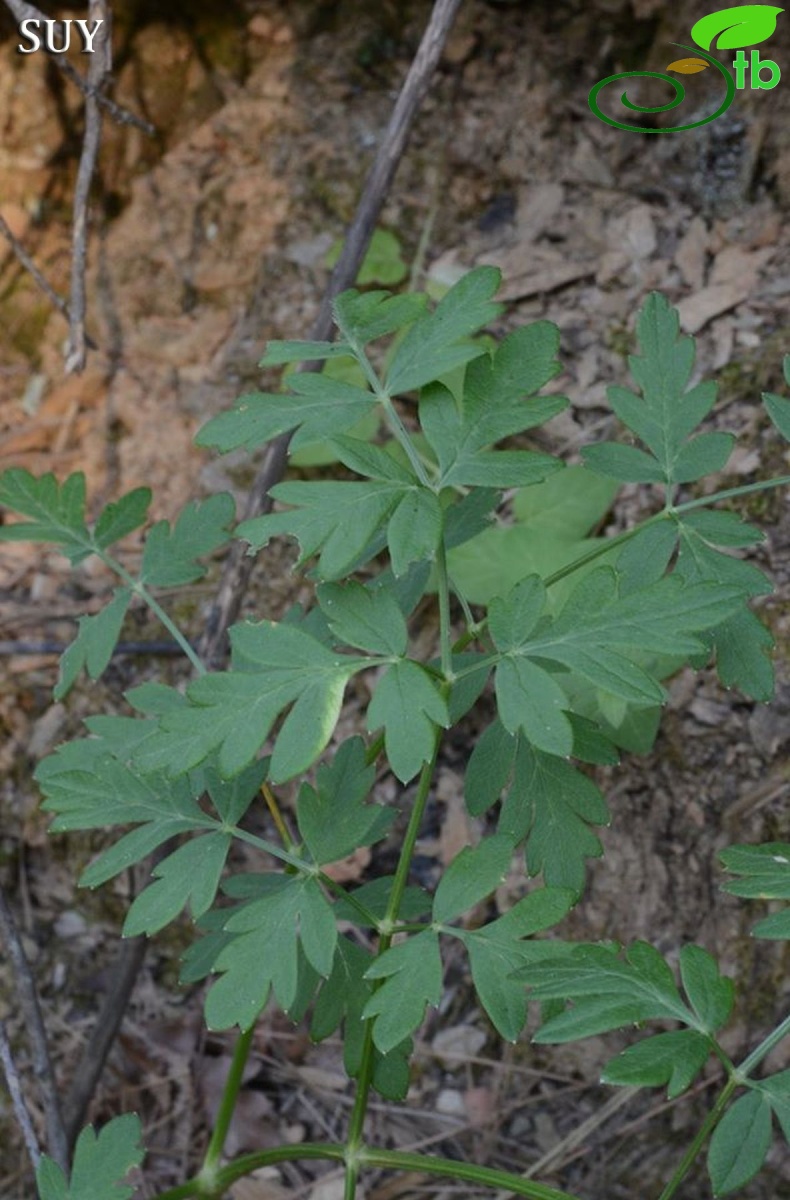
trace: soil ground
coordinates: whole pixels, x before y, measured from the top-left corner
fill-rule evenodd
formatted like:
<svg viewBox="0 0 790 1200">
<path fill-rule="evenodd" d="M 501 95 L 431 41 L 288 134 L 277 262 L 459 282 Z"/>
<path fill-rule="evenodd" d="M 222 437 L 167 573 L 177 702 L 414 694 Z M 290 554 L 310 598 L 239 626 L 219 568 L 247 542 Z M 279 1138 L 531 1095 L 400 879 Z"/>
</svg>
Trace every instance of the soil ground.
<svg viewBox="0 0 790 1200">
<path fill-rule="evenodd" d="M 197 426 L 261 380 L 256 363 L 268 338 L 306 335 L 327 279 L 326 253 L 344 229 L 430 8 L 425 2 L 322 0 L 157 4 L 127 0 L 116 15 L 116 99 L 155 123 L 157 136 L 107 125 L 93 214 L 89 329 L 98 346 L 81 378 L 63 375 L 65 323 L 0 244 L 0 466 L 85 473 L 95 506 L 143 482 L 154 488 L 154 517 L 171 517 L 194 495 L 225 488 L 241 499 L 254 469 L 241 454 L 215 459 L 190 446 Z M 761 412 L 760 390 L 782 391 L 781 359 L 790 347 L 790 84 L 742 94 L 720 120 L 686 134 L 654 136 L 623 133 L 593 119 L 586 98 L 594 82 L 622 68 L 661 69 L 705 6 L 617 0 L 502 3 L 465 3 L 380 223 L 397 236 L 419 284 L 485 261 L 502 267 L 508 308 L 497 332 L 543 317 L 560 326 L 569 411 L 548 425 L 539 445 L 573 459 L 581 443 L 615 428 L 606 403 L 606 385 L 625 382 L 635 309 L 653 288 L 680 306 L 683 327 L 698 336 L 698 371 L 721 381 L 716 422 L 741 436 L 725 486 L 787 470 L 787 457 Z M 739 1054 L 788 1010 L 790 957 L 782 945 L 748 939 L 757 910 L 720 893 L 716 852 L 728 843 L 788 838 L 790 513 L 783 495 L 744 507 L 768 535 L 755 557 L 777 582 L 760 611 L 776 638 L 777 699 L 770 708 L 724 692 L 712 673 L 678 675 L 655 750 L 600 776 L 614 816 L 572 932 L 585 937 L 646 938 L 671 955 L 690 939 L 708 947 L 739 980 L 742 1000 L 727 1046 Z M 394 1110 L 372 1105 L 372 1137 L 519 1170 L 535 1163 L 536 1178 L 594 1199 L 656 1195 L 697 1125 L 713 1080 L 679 1102 L 603 1089 L 594 1082 L 615 1041 L 592 1039 L 556 1053 L 522 1043 L 503 1049 L 479 1013 L 461 960 L 449 962 L 443 1004 L 424 1026 L 410 1098 Z M 58 1077 L 68 1081 L 109 978 L 131 880 L 85 895 L 74 879 L 100 843 L 92 836 L 50 837 L 30 775 L 35 762 L 66 737 L 78 735 L 84 715 L 120 707 L 122 690 L 148 677 L 180 678 L 170 661 L 119 657 L 98 684 L 81 683 L 64 704 L 51 704 L 56 657 L 6 652 L 0 676 L 0 872 L 11 892 L 42 992 Z M 201 1032 L 201 993 L 178 990 L 174 957 L 190 936 L 187 921 L 152 944 L 92 1111 L 93 1121 L 136 1108 L 144 1118 L 150 1152 L 139 1200 L 179 1180 L 196 1163 L 228 1060 L 230 1040 Z M 79 150 L 80 99 L 41 55 L 19 56 L 8 19 L 0 46 L 0 212 L 59 292 L 68 289 L 70 200 Z M 273 1015 L 262 1021 L 228 1151 L 341 1136 L 350 1101 L 337 1044 L 311 1045 L 305 1031 Z M 2 636 L 14 642 L 70 639 L 76 617 L 101 605 L 111 582 L 100 567 L 71 574 L 54 552 L 11 545 L 0 554 Z M 465 816 L 460 799 L 464 762 L 478 728 L 470 722 L 467 742 L 448 745 L 418 866 L 428 882 L 478 828 Z M 289 548 L 271 547 L 261 556 L 244 611 L 274 618 L 304 590 Z M 339 1197 L 337 1178 L 300 1165 L 237 1184 L 234 1200 Z M 3 1100 L 0 1104 L 0 1194 L 12 1200 L 31 1195 L 22 1148 Z M 199 633 L 221 565 L 214 562 L 206 581 L 172 596 L 171 609 L 193 634 Z M 369 1179 L 367 1200 L 458 1193 L 417 1174 Z M 762 1175 L 741 1193 L 750 1200 L 790 1196 L 789 1156 L 777 1144 Z M 623 488 L 605 527 L 616 532 L 645 510 L 637 488 Z M 0 968 L 0 1010 L 16 1043 L 19 1031 L 7 970 Z M 790 64 L 790 23 L 781 17 L 770 55 Z M 687 106 L 706 111 L 708 81 L 689 76 Z M 682 1190 L 686 1200 L 710 1195 L 702 1169 Z M 126 626 L 129 637 L 157 636 L 142 612 Z M 790 1046 L 774 1052 L 771 1069 L 790 1067 Z"/>
</svg>

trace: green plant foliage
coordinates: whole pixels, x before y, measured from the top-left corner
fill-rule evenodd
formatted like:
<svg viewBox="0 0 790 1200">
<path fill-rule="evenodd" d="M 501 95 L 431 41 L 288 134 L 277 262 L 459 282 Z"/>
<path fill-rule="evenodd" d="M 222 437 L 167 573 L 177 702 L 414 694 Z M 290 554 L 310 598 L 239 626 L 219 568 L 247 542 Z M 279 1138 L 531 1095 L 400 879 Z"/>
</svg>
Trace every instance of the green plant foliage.
<svg viewBox="0 0 790 1200">
<path fill-rule="evenodd" d="M 408 267 L 402 256 L 402 246 L 396 235 L 389 230 L 379 228 L 374 231 L 367 251 L 357 277 L 358 284 L 363 286 L 375 283 L 390 286 L 401 284 L 408 274 Z M 325 259 L 326 266 L 332 268 L 338 262 L 343 244 L 339 239 L 332 246 Z"/>
<path fill-rule="evenodd" d="M 758 845 L 745 845 L 731 846 L 718 855 L 726 871 L 740 877 L 723 885 L 723 891 L 745 898 L 769 900 L 790 900 L 790 843 L 775 842 Z M 790 939 L 790 907 L 786 907 L 759 921 L 752 930 L 755 936 L 776 939 Z"/>
<path fill-rule="evenodd" d="M 71 1174 L 68 1182 L 60 1167 L 46 1155 L 42 1156 L 36 1175 L 40 1200 L 129 1200 L 136 1189 L 122 1183 L 128 1171 L 142 1162 L 145 1152 L 139 1145 L 142 1134 L 139 1118 L 134 1114 L 126 1114 L 112 1119 L 96 1134 L 92 1126 L 85 1127 L 80 1134 L 75 1147 Z"/>
<path fill-rule="evenodd" d="M 790 1029 L 786 1019 L 736 1068 L 716 1040 L 734 1011 L 735 988 L 704 948 L 684 945 L 669 962 L 651 945 L 577 944 L 556 930 L 584 891 L 587 860 L 603 854 L 597 830 L 610 819 L 592 767 L 617 765 L 619 748 L 649 748 L 667 695 L 664 683 L 679 667 L 715 664 L 722 682 L 765 700 L 772 694 L 771 637 L 750 608 L 772 585 L 744 556 L 763 535 L 719 502 L 790 481 L 758 481 L 697 498 L 683 488 L 725 468 L 734 438 L 700 427 L 715 403 L 714 384 L 689 385 L 695 350 L 663 296 L 649 296 L 636 324 L 640 351 L 629 362 L 637 390 L 610 388 L 612 408 L 640 445 L 611 442 L 585 448 L 582 468 L 530 448 L 525 436 L 565 408 L 565 397 L 540 393 L 559 373 L 559 331 L 541 320 L 492 343 L 483 330 L 499 315 L 497 270 L 482 267 L 464 275 L 433 308 L 421 297 L 352 290 L 335 299 L 338 343 L 271 342 L 263 364 L 324 363 L 322 373 L 291 372 L 288 391 L 248 395 L 201 430 L 200 444 L 251 450 L 288 431 L 295 450 L 333 456 L 344 468 L 338 478 L 289 479 L 273 488 L 276 510 L 241 524 L 234 534 L 257 551 L 278 535 L 296 538 L 316 594 L 275 620 L 255 618 L 232 626 L 230 667 L 210 673 L 150 589 L 178 587 L 202 577 L 206 559 L 227 541 L 234 510 L 229 496 L 209 497 L 147 531 L 137 578 L 109 550 L 145 525 L 151 495 L 138 488 L 87 521 L 84 478 L 55 479 L 13 470 L 0 476 L 0 500 L 23 520 L 0 527 L 0 538 L 54 543 L 75 565 L 96 553 L 120 580 L 104 610 L 83 619 L 61 662 L 56 696 L 64 697 L 83 669 L 95 680 L 109 661 L 131 602 L 144 602 L 181 646 L 195 673 L 182 688 L 149 681 L 126 694 L 134 714 L 87 718 L 88 735 L 59 746 L 36 770 L 54 831 L 104 829 L 102 848 L 79 882 L 96 887 L 162 848 L 148 882 L 129 906 L 122 932 L 153 935 L 188 912 L 197 934 L 183 957 L 181 980 L 205 984 L 208 1027 L 249 1031 L 272 999 L 293 1022 L 309 1017 L 313 1038 L 342 1037 L 344 1069 L 357 1082 L 346 1147 L 311 1147 L 307 1155 L 346 1162 L 345 1200 L 355 1200 L 356 1173 L 377 1160 L 362 1138 L 370 1088 L 394 1100 L 407 1096 L 414 1035 L 443 995 L 443 954 L 451 940 L 463 944 L 480 1010 L 500 1036 L 514 1042 L 524 1030 L 530 999 L 543 1006 L 536 1043 L 561 1043 L 636 1026 L 643 1035 L 604 1065 L 602 1079 L 616 1085 L 663 1087 L 675 1099 L 713 1062 L 728 1076 L 712 1116 L 661 1197 L 673 1197 L 711 1131 L 707 1168 L 717 1195 L 739 1188 L 759 1169 L 769 1148 L 773 1118 L 786 1137 L 790 1128 L 790 1071 L 754 1079 L 757 1065 Z M 485 725 L 467 754 L 463 794 L 481 832 L 445 869 L 432 895 L 408 881 L 448 728 L 464 738 Z M 71 1183 L 46 1159 L 39 1173 L 40 1200 L 110 1200 L 137 1152 L 137 1126 L 112 1124 L 79 1140 Z M 790 844 L 725 849 L 730 893 L 775 900 L 790 898 Z M 614 538 L 599 535 L 622 480 L 660 487 L 665 505 Z M 390 836 L 400 816 L 398 864 L 350 889 L 332 866 Z M 569 1193 L 449 1161 L 448 1173 L 544 1200 L 575 1200 Z M 233 1183 L 213 1144 L 191 1192 L 218 1194 Z M 491 911 L 500 884 L 523 860 L 526 892 L 505 912 Z M 769 394 L 764 403 L 779 435 L 789 435 L 788 400 Z M 404 786 L 396 801 L 378 804 L 374 784 L 383 770 Z M 759 936 L 790 937 L 785 908 L 758 923 Z M 220 1129 L 229 1123 L 240 1073 L 232 1073 L 221 1102 Z M 277 785 L 299 778 L 296 786 L 283 813 Z M 235 841 L 243 842 L 247 869 L 236 871 Z M 272 839 L 256 833 L 272 817 Z"/>
</svg>

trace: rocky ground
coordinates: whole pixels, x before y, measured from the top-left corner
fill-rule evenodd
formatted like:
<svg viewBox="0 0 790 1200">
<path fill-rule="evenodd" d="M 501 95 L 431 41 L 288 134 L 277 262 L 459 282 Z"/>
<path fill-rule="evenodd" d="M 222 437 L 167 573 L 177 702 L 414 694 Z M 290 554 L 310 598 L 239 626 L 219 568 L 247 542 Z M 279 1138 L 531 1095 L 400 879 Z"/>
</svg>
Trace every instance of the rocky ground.
<svg viewBox="0 0 790 1200">
<path fill-rule="evenodd" d="M 172 516 L 188 498 L 221 488 L 242 497 L 253 470 L 240 455 L 217 460 L 190 446 L 196 427 L 261 378 L 255 365 L 267 338 L 306 335 L 327 279 L 326 253 L 346 224 L 430 7 L 427 3 L 257 0 L 160 6 L 128 0 L 116 15 L 116 99 L 155 124 L 158 136 L 107 125 L 93 215 L 89 330 L 98 346 L 81 377 L 63 377 L 64 321 L 0 242 L 0 465 L 86 474 L 95 505 L 144 482 L 154 489 L 154 517 Z M 545 446 L 574 460 L 580 444 L 612 428 L 606 385 L 625 382 L 635 309 L 656 288 L 678 305 L 685 330 L 698 335 L 698 370 L 721 381 L 716 423 L 741 435 L 725 486 L 788 469 L 758 402 L 761 389 L 782 390 L 781 358 L 790 348 L 790 80 L 770 92 L 743 92 L 722 119 L 695 131 L 661 137 L 620 132 L 593 118 L 587 92 L 603 76 L 635 65 L 661 71 L 705 7 L 617 0 L 499 3 L 470 0 L 463 9 L 380 223 L 396 235 L 417 279 L 448 280 L 476 262 L 500 265 L 508 308 L 499 331 L 542 317 L 560 326 L 565 373 L 557 382 L 573 405 L 546 428 Z M 744 985 L 741 1015 L 729 1038 L 735 1054 L 786 1012 L 790 961 L 782 945 L 748 940 L 754 910 L 720 894 L 715 852 L 727 843 L 788 838 L 790 514 L 783 496 L 744 506 L 768 535 L 756 558 L 777 582 L 761 613 L 777 638 L 777 700 L 769 709 L 724 692 L 711 674 L 677 676 L 656 750 L 602 777 L 614 817 L 573 930 L 580 936 L 650 939 L 668 953 L 692 938 L 716 953 Z M 679 1104 L 603 1090 L 593 1083 L 609 1047 L 595 1039 L 550 1055 L 525 1043 L 503 1049 L 478 1013 L 461 962 L 450 965 L 442 1011 L 428 1019 L 409 1101 L 392 1113 L 372 1107 L 380 1136 L 518 1170 L 539 1159 L 536 1177 L 595 1199 L 657 1194 L 702 1110 L 706 1085 Z M 97 843 L 89 837 L 50 838 L 29 771 L 60 739 L 77 734 L 84 714 L 120 706 L 123 688 L 175 665 L 119 658 L 98 685 L 80 684 L 64 704 L 51 704 L 56 657 L 5 654 L 0 679 L 0 872 L 17 900 L 26 944 L 41 985 L 58 1073 L 67 1080 L 108 980 L 128 883 L 85 896 L 73 882 Z M 153 942 L 91 1117 L 138 1109 L 149 1131 L 148 1197 L 193 1166 L 228 1062 L 230 1042 L 201 1032 L 201 996 L 178 990 L 173 956 L 187 938 L 187 924 Z M 70 201 L 79 149 L 80 99 L 41 55 L 20 56 L 7 19 L 0 44 L 0 212 L 55 288 L 68 290 Z M 273 1016 L 262 1023 L 229 1150 L 340 1135 L 350 1101 L 336 1044 L 311 1047 L 305 1031 Z M 2 637 L 17 642 L 71 637 L 76 616 L 100 606 L 110 583 L 100 566 L 71 575 L 57 554 L 20 545 L 0 552 Z M 459 800 L 466 747 L 448 746 L 420 862 L 428 876 L 474 832 Z M 234 1200 L 335 1199 L 337 1180 L 299 1167 L 237 1184 Z M 288 548 L 262 554 L 246 608 L 276 618 L 301 588 Z M 23 1152 L 6 1111 L 0 1106 L 0 1193 L 12 1200 L 28 1195 Z M 174 612 L 198 634 L 220 565 L 205 582 L 173 596 Z M 418 1175 L 373 1181 L 368 1200 L 454 1192 Z M 751 1200 L 790 1194 L 786 1160 L 776 1148 L 763 1175 L 742 1193 Z M 637 488 L 624 488 L 606 526 L 622 528 L 645 508 Z M 770 55 L 790 65 L 790 23 L 780 20 Z M 7 976 L 0 967 L 0 1014 L 15 1029 Z M 690 77 L 688 105 L 705 107 L 708 81 Z M 710 1194 L 702 1172 L 682 1192 L 690 1200 Z M 790 1066 L 786 1045 L 771 1057 L 774 1070 Z"/>
</svg>

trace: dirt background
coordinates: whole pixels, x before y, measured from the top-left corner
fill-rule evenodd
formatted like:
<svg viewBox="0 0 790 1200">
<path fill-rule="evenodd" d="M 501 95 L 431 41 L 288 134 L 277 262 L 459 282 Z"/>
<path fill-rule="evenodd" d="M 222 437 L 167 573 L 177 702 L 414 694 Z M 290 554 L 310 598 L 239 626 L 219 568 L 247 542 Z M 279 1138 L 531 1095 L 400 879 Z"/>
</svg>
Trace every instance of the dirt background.
<svg viewBox="0 0 790 1200">
<path fill-rule="evenodd" d="M 192 496 L 223 488 L 242 498 L 253 469 L 241 455 L 215 460 L 190 446 L 196 427 L 261 378 L 255 364 L 270 337 L 305 336 L 326 282 L 325 252 L 344 229 L 431 6 L 424 2 L 319 0 L 150 3 L 128 0 L 116 12 L 114 98 L 156 125 L 156 138 L 106 123 L 92 218 L 89 331 L 99 346 L 80 378 L 63 377 L 65 324 L 0 241 L 0 467 L 86 472 L 94 506 L 144 482 L 154 488 L 154 517 L 171 516 Z M 696 131 L 661 138 L 619 132 L 593 119 L 586 104 L 590 86 L 616 69 L 663 69 L 706 6 L 617 0 L 465 4 L 380 223 L 397 234 L 419 283 L 485 261 L 502 266 L 508 310 L 497 332 L 540 317 L 559 324 L 570 411 L 548 425 L 543 445 L 573 459 L 581 442 L 610 432 L 605 386 L 624 382 L 635 308 L 656 287 L 679 305 L 685 330 L 698 334 L 698 368 L 721 381 L 716 421 L 742 437 L 724 486 L 785 471 L 788 460 L 756 402 L 762 389 L 782 390 L 781 358 L 790 346 L 790 75 L 772 92 L 744 91 L 724 117 Z M 742 984 L 741 1004 L 726 1045 L 740 1054 L 788 1010 L 790 961 L 786 948 L 747 937 L 758 910 L 721 895 L 715 853 L 726 843 L 788 838 L 790 515 L 783 495 L 768 495 L 743 506 L 769 536 L 755 556 L 778 588 L 760 607 L 777 640 L 778 699 L 770 708 L 724 693 L 711 674 L 677 676 L 656 751 L 601 776 L 614 818 L 572 932 L 583 937 L 647 938 L 670 955 L 691 938 L 715 952 Z M 521 1170 L 534 1163 L 537 1178 L 597 1200 L 657 1194 L 696 1127 L 714 1080 L 670 1106 L 659 1092 L 635 1096 L 594 1085 L 614 1041 L 594 1039 L 554 1053 L 521 1044 L 503 1048 L 477 1010 L 462 961 L 450 960 L 443 1003 L 425 1024 L 408 1102 L 393 1108 L 371 1105 L 371 1137 Z M 73 881 L 102 841 L 96 837 L 49 838 L 30 774 L 35 763 L 64 738 L 78 735 L 84 714 L 122 705 L 121 690 L 154 674 L 176 681 L 180 669 L 167 660 L 117 658 L 98 685 L 79 684 L 65 704 L 51 704 L 56 657 L 7 652 L 0 664 L 0 873 L 12 894 L 41 989 L 58 1076 L 67 1083 L 108 982 L 132 879 L 83 895 Z M 230 1041 L 200 1031 L 201 991 L 178 991 L 174 956 L 190 939 L 187 921 L 153 942 L 90 1117 L 96 1122 L 132 1108 L 143 1116 L 150 1151 L 139 1199 L 176 1182 L 197 1163 L 228 1061 Z M 19 56 L 11 22 L 1 10 L 0 29 L 0 212 L 55 288 L 68 290 L 70 205 L 81 135 L 81 99 L 42 55 Z M 335 1043 L 312 1047 L 306 1033 L 273 1014 L 262 1021 L 228 1150 L 234 1153 L 287 1140 L 341 1138 L 351 1099 Z M 99 564 L 72 575 L 53 552 L 9 545 L 0 556 L 2 638 L 69 640 L 77 616 L 103 604 L 110 581 Z M 480 826 L 466 817 L 459 797 L 472 725 L 445 752 L 417 868 L 427 883 Z M 336 1173 L 309 1166 L 273 1168 L 236 1186 L 233 1200 L 340 1197 Z M 276 617 L 301 589 L 288 549 L 263 554 L 245 611 Z M 0 1100 L 0 1195 L 11 1200 L 32 1194 L 23 1152 L 4 1098 Z M 367 1179 L 367 1200 L 472 1193 L 416 1175 Z M 170 608 L 194 635 L 199 633 L 219 570 L 217 562 L 205 582 L 172 595 Z M 741 1193 L 752 1200 L 790 1196 L 787 1148 L 776 1146 L 761 1177 Z M 607 527 L 615 532 L 644 510 L 636 488 L 624 488 Z M 10 978 L 0 967 L 0 1012 L 24 1058 Z M 790 20 L 784 15 L 765 55 L 790 68 Z M 710 111 L 708 80 L 688 76 L 689 109 Z M 684 1200 L 710 1195 L 702 1169 L 683 1185 Z M 156 636 L 142 612 L 125 627 L 128 637 Z M 790 1067 L 790 1046 L 772 1054 L 770 1069 Z M 497 898 L 506 906 L 519 891 L 515 878 Z"/>
</svg>

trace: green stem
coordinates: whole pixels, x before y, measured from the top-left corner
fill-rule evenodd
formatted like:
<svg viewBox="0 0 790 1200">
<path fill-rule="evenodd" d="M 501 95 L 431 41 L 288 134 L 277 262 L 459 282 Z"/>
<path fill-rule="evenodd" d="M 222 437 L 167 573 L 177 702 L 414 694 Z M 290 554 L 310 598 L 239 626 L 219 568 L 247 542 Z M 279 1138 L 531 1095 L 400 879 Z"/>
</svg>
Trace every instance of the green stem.
<svg viewBox="0 0 790 1200">
<path fill-rule="evenodd" d="M 422 769 L 412 810 L 403 843 L 383 923 L 384 931 L 378 943 L 377 958 L 381 957 L 390 947 L 407 883 L 413 854 L 424 814 L 438 755 L 441 732 L 437 727 L 435 732 L 433 753 L 430 761 L 425 763 Z M 372 1032 L 372 1021 L 368 1020 L 365 1026 L 357 1090 L 349 1124 L 346 1146 L 346 1170 L 344 1200 L 355 1200 L 363 1132 L 374 1067 L 374 1046 Z"/>
<path fill-rule="evenodd" d="M 422 485 L 433 490 L 432 485 L 419 454 L 412 441 L 388 393 L 379 387 L 378 397 L 383 406 L 388 421 L 397 439 L 403 448 L 417 477 Z"/>
<path fill-rule="evenodd" d="M 775 1045 L 790 1034 L 790 1014 L 770 1033 L 744 1061 L 738 1069 L 738 1076 L 743 1077 L 749 1076 Z"/>
<path fill-rule="evenodd" d="M 790 485 L 790 475 L 787 475 L 727 489 L 709 496 L 702 497 L 676 506 L 671 510 L 675 513 L 681 513 L 702 507 L 708 506 L 716 502 L 778 487 Z"/>
<path fill-rule="evenodd" d="M 217 1171 L 214 1181 L 209 1188 L 198 1176 L 158 1194 L 155 1200 L 187 1200 L 191 1197 L 199 1197 L 203 1200 L 219 1200 L 236 1180 L 260 1168 L 286 1161 L 315 1160 L 326 1160 L 343 1162 L 345 1158 L 345 1147 L 331 1143 L 308 1143 L 300 1145 L 287 1144 L 242 1156 Z"/>
<path fill-rule="evenodd" d="M 106 565 L 122 578 L 136 595 L 142 599 L 178 644 L 197 672 L 202 675 L 206 672 L 206 668 L 187 639 L 154 597 L 140 580 L 135 580 L 118 561 L 103 551 L 97 551 L 94 546 L 94 550 Z"/>
<path fill-rule="evenodd" d="M 441 666 L 445 680 L 449 682 L 453 679 L 452 668 L 452 655 L 450 613 L 450 593 L 445 544 L 442 536 L 437 552 L 436 563 L 440 626 Z"/>
<path fill-rule="evenodd" d="M 223 1091 L 214 1127 L 198 1178 L 208 1185 L 213 1185 L 216 1180 L 219 1162 L 233 1115 L 237 1098 L 242 1082 L 243 1074 L 252 1044 L 255 1025 L 240 1034 L 236 1042 L 231 1064 Z"/>
<path fill-rule="evenodd" d="M 536 1200 L 578 1200 L 573 1194 L 531 1181 L 511 1172 L 464 1163 L 456 1160 L 401 1151 L 382 1150 L 365 1148 L 359 1156 L 363 1165 L 388 1169 L 409 1170 L 444 1176 L 498 1189 L 506 1189 L 510 1192 Z"/>
<path fill-rule="evenodd" d="M 682 1159 L 678 1167 L 661 1193 L 659 1200 L 670 1200 L 691 1168 L 704 1144 L 722 1117 L 732 1095 L 738 1086 L 738 1079 L 730 1078 L 723 1088 L 714 1106 L 709 1113 Z"/>
</svg>

